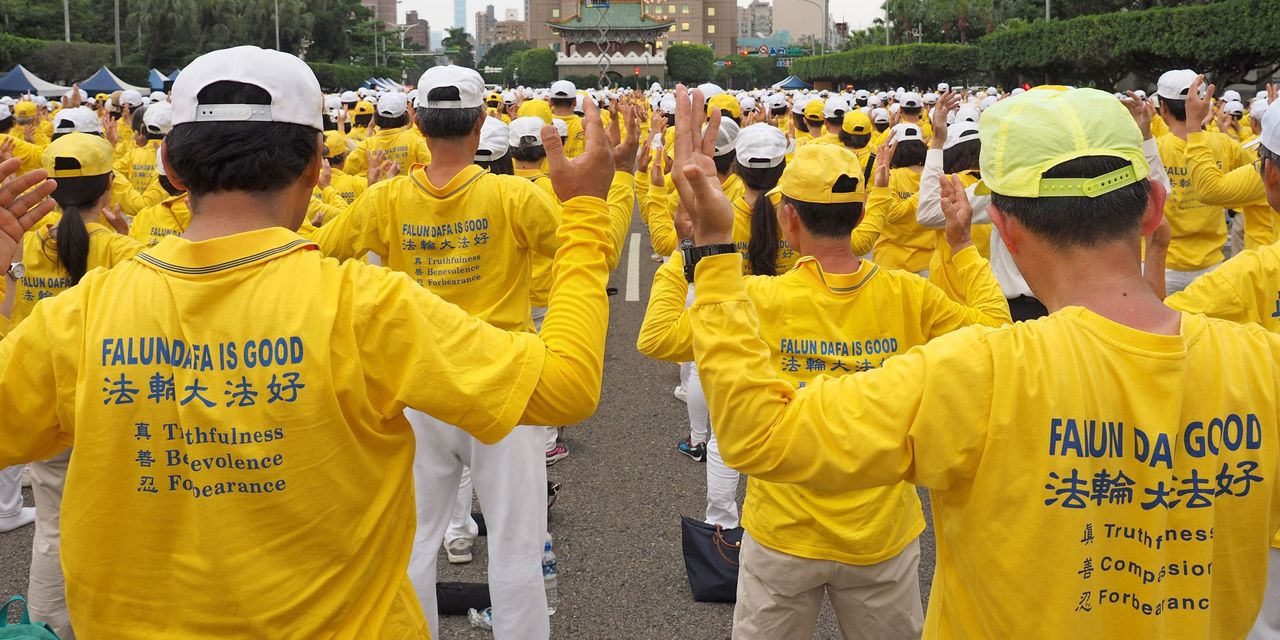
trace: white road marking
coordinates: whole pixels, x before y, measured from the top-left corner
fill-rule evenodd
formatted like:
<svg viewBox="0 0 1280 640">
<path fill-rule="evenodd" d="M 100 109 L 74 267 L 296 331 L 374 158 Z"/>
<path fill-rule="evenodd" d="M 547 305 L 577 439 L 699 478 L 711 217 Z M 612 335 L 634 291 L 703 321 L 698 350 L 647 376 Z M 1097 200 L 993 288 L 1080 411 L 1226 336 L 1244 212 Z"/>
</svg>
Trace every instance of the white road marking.
<svg viewBox="0 0 1280 640">
<path fill-rule="evenodd" d="M 630 302 L 638 302 L 640 299 L 640 266 L 639 262 L 640 254 L 640 246 L 641 234 L 637 233 L 632 233 L 630 239 L 628 255 L 627 278 L 625 301 Z"/>
</svg>

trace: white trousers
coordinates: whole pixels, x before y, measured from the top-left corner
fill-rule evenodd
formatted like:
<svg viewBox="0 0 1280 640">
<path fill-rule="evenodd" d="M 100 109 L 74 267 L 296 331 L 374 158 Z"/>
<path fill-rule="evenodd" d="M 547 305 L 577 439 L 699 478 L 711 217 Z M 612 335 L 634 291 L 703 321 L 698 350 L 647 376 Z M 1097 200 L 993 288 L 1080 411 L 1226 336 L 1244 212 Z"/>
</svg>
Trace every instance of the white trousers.
<svg viewBox="0 0 1280 640">
<path fill-rule="evenodd" d="M 1262 607 L 1254 625 L 1246 640 L 1280 640 L 1280 549 L 1273 547 L 1269 551 L 1269 558 L 1268 579 Z"/>
<path fill-rule="evenodd" d="M 707 446 L 706 475 L 706 496 L 707 502 L 705 522 L 725 528 L 735 528 L 739 526 L 739 510 L 737 502 L 737 491 L 740 474 L 726 465 L 720 456 L 717 439 L 712 431 Z"/>
<path fill-rule="evenodd" d="M 464 432 L 418 411 L 406 408 L 406 416 L 414 430 L 416 440 L 414 474 L 417 509 L 417 528 L 408 573 L 429 622 L 433 639 L 440 637 L 436 595 L 436 572 L 439 549 L 459 498 L 458 486 L 464 466 L 470 466 L 472 479 L 487 525 L 489 587 L 493 603 L 494 636 L 498 639 L 545 640 L 551 635 L 541 568 L 542 553 L 546 530 L 546 471 L 543 447 L 544 430 L 540 427 L 518 427 L 497 444 L 484 445 Z"/>
<path fill-rule="evenodd" d="M 1170 269 L 1166 269 L 1166 294 L 1169 295 L 1183 290 L 1189 286 L 1195 279 L 1217 268 L 1222 263 L 1219 263 L 1205 269 L 1194 271 L 1181 271 Z"/>
<path fill-rule="evenodd" d="M 70 622 L 65 591 L 65 579 L 60 563 L 60 507 L 71 450 L 69 449 L 50 459 L 31 464 L 32 489 L 37 508 L 27 597 L 31 620 L 48 623 L 62 640 L 74 640 L 74 635 Z"/>
<path fill-rule="evenodd" d="M 0 469 L 0 521 L 18 520 L 24 503 L 21 488 L 22 464 Z"/>
<path fill-rule="evenodd" d="M 686 408 L 690 424 L 690 444 L 706 443 L 709 437 L 709 411 L 706 399 L 695 362 L 681 363 L 682 381 L 686 390 L 687 396 Z M 690 283 L 685 304 L 686 308 L 691 306 L 694 296 L 694 288 Z"/>
</svg>

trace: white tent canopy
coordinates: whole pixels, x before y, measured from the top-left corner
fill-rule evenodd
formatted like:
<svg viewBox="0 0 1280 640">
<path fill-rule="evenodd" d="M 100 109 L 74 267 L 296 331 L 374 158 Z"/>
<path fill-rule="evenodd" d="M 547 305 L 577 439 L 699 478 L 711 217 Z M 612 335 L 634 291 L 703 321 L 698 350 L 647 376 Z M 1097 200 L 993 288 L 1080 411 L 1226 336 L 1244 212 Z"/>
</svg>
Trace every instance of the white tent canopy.
<svg viewBox="0 0 1280 640">
<path fill-rule="evenodd" d="M 0 95 L 16 96 L 31 93 L 48 98 L 53 97 L 61 97 L 69 91 L 68 87 L 57 85 L 46 81 L 33 74 L 22 65 L 18 65 L 0 80 Z"/>
</svg>

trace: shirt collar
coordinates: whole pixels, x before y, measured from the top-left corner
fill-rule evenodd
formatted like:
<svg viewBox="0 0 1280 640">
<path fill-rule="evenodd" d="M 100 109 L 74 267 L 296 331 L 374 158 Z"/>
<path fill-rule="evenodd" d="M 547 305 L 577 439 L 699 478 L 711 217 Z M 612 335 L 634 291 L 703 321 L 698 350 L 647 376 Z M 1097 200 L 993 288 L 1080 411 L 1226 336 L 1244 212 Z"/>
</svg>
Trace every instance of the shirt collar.
<svg viewBox="0 0 1280 640">
<path fill-rule="evenodd" d="M 835 293 L 853 293 L 858 291 L 874 278 L 879 271 L 879 266 L 865 259 L 860 261 L 858 270 L 853 273 L 842 274 L 828 273 L 824 271 L 817 259 L 811 256 L 804 256 L 799 259 L 792 271 L 800 273 L 804 278 Z"/>
<path fill-rule="evenodd" d="M 469 165 L 452 178 L 444 187 L 436 187 L 429 181 L 425 172 L 425 165 L 414 165 L 409 174 L 411 180 L 418 188 L 427 193 L 441 199 L 449 198 L 467 188 L 488 171 L 477 165 Z"/>
<path fill-rule="evenodd" d="M 165 237 L 154 247 L 137 255 L 137 259 L 159 270 L 184 275 L 196 276 L 231 270 L 264 262 L 298 250 L 315 250 L 319 247 L 314 243 L 299 236 L 294 232 L 280 227 L 272 227 L 203 241 L 195 242 L 176 236 Z"/>
</svg>

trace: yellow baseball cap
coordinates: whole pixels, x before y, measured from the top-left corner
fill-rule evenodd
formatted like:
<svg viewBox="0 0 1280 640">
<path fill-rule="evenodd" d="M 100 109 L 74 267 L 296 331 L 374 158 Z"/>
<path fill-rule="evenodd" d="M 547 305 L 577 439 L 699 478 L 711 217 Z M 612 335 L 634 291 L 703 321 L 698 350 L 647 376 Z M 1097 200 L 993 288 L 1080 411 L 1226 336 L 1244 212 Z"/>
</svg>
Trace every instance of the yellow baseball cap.
<svg viewBox="0 0 1280 640">
<path fill-rule="evenodd" d="M 1094 89 L 1068 89 L 1048 86 L 1034 88 L 1018 96 L 999 101 L 983 112 L 980 123 L 980 163 L 982 179 L 976 190 L 982 194 L 993 192 L 1010 197 L 1096 197 L 1147 178 L 1149 167 L 1142 150 L 1142 135 L 1126 108 L 1112 94 Z M 1087 156 L 1110 156 L 1128 161 L 1130 165 L 1096 178 L 1043 178 L 1044 173 L 1065 162 Z"/>
<path fill-rule="evenodd" d="M 814 120 L 824 120 L 824 108 L 825 104 L 823 100 L 819 99 L 812 99 L 804 107 L 803 114 L 805 119 Z"/>
<path fill-rule="evenodd" d="M 113 169 L 113 148 L 103 137 L 84 133 L 74 132 L 62 136 L 48 145 L 42 155 L 42 165 L 51 178 L 93 177 L 111 173 Z"/>
<path fill-rule="evenodd" d="M 829 204 L 863 202 L 866 194 L 861 184 L 863 172 L 856 155 L 837 145 L 809 144 L 798 148 L 784 170 L 777 187 L 768 193 L 771 197 L 779 193 L 793 200 L 818 204 Z"/>
<path fill-rule="evenodd" d="M 518 109 L 517 117 L 538 117 L 544 120 L 548 124 L 552 124 L 553 116 L 549 103 L 546 100 L 534 99 L 523 102 Z"/>
<path fill-rule="evenodd" d="M 95 95 L 95 101 L 100 105 L 105 105 L 110 99 L 110 95 L 106 93 L 99 93 Z"/>
<path fill-rule="evenodd" d="M 34 102 L 28 101 L 21 101 L 14 105 L 13 112 L 15 118 L 31 118 L 35 116 L 37 112 L 37 107 Z"/>
<path fill-rule="evenodd" d="M 740 102 L 734 97 L 728 94 L 723 93 L 713 96 L 707 103 L 707 112 L 709 116 L 716 111 L 726 111 L 734 118 L 741 118 L 742 114 L 742 108 Z"/>
<path fill-rule="evenodd" d="M 502 103 L 502 96 L 500 92 L 495 91 L 487 95 L 485 99 L 485 103 Z"/>
<path fill-rule="evenodd" d="M 373 115 L 375 111 L 374 105 L 368 101 L 362 100 L 357 102 L 355 106 L 351 109 L 351 113 L 356 116 L 369 115 Z"/>
<path fill-rule="evenodd" d="M 334 158 L 346 155 L 349 150 L 346 136 L 339 132 L 330 130 L 324 132 L 324 137 L 326 153 L 326 158 Z"/>
<path fill-rule="evenodd" d="M 852 135 L 864 135 L 872 133 L 873 128 L 872 123 L 868 115 L 859 109 L 853 109 L 844 115 L 842 126 L 843 131 Z"/>
</svg>

